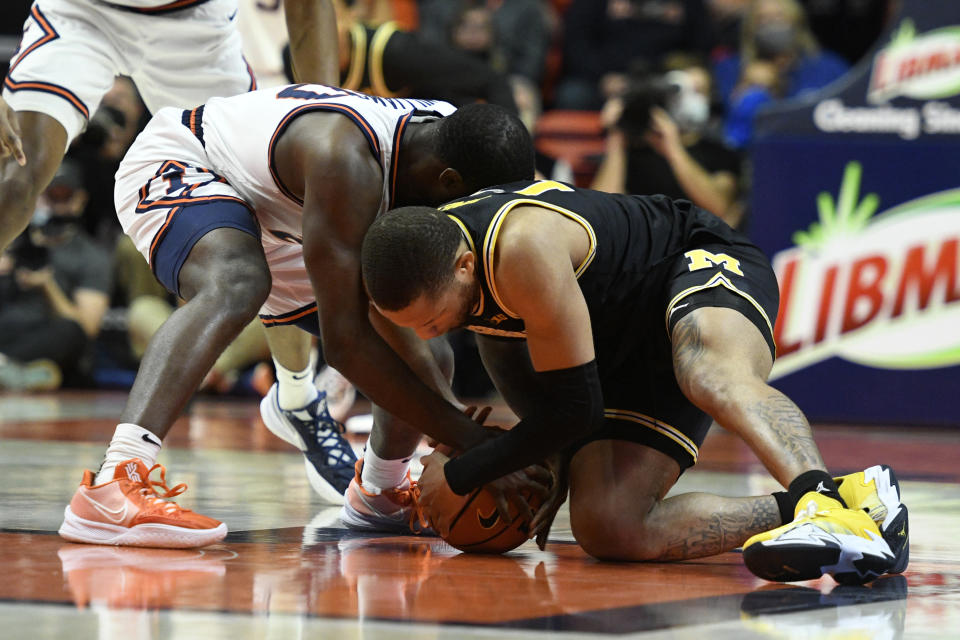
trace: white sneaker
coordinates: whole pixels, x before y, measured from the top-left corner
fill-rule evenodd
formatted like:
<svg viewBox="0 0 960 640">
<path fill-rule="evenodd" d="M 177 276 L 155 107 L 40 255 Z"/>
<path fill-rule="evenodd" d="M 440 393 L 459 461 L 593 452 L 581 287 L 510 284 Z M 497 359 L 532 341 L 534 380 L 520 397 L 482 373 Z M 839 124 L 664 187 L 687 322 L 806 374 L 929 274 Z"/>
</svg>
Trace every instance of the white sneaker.
<svg viewBox="0 0 960 640">
<path fill-rule="evenodd" d="M 260 403 L 261 417 L 268 429 L 278 437 L 298 448 L 305 455 L 304 464 L 309 482 L 321 499 L 330 504 L 343 504 L 345 492 L 354 474 L 354 465 L 358 461 L 350 443 L 345 439 L 343 426 L 329 415 L 325 393 L 320 391 L 318 398 L 304 408 L 291 411 L 280 409 L 278 401 L 278 384 L 275 383 Z"/>
</svg>

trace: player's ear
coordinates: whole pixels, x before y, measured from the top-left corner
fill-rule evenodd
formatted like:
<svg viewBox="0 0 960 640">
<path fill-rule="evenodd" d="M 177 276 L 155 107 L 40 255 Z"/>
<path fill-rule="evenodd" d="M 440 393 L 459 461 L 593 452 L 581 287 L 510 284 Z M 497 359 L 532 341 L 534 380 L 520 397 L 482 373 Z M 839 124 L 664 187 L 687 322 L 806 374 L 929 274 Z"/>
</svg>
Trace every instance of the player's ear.
<svg viewBox="0 0 960 640">
<path fill-rule="evenodd" d="M 448 167 L 443 170 L 440 175 L 439 178 L 440 183 L 446 191 L 456 193 L 462 192 L 464 180 L 460 173 L 455 169 Z"/>
<path fill-rule="evenodd" d="M 476 257 L 474 253 L 467 248 L 463 253 L 460 254 L 455 262 L 455 271 L 457 275 L 468 276 L 474 274 Z"/>
</svg>

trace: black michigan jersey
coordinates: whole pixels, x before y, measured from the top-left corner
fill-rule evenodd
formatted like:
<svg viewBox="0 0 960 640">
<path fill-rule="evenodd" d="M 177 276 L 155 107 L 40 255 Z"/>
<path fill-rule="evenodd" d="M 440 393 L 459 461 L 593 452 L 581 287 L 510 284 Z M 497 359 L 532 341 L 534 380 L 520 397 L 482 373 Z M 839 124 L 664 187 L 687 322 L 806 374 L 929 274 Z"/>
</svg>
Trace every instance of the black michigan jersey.
<svg viewBox="0 0 960 640">
<path fill-rule="evenodd" d="M 588 305 L 593 331 L 598 363 L 602 370 L 617 365 L 649 331 L 664 331 L 664 311 L 670 303 L 668 283 L 671 267 L 685 253 L 703 246 L 750 244 L 747 240 L 715 216 L 685 200 L 673 200 L 663 196 L 637 196 L 610 194 L 577 188 L 554 181 L 523 181 L 478 192 L 440 207 L 460 226 L 478 259 L 478 276 L 482 286 L 479 304 L 467 321 L 465 328 L 478 333 L 511 338 L 524 338 L 523 321 L 501 303 L 493 270 L 499 231 L 507 215 L 517 206 L 537 205 L 582 224 L 590 239 L 590 252 L 576 270 L 579 285 Z M 704 251 L 706 264 L 712 270 L 723 271 L 723 255 Z"/>
</svg>

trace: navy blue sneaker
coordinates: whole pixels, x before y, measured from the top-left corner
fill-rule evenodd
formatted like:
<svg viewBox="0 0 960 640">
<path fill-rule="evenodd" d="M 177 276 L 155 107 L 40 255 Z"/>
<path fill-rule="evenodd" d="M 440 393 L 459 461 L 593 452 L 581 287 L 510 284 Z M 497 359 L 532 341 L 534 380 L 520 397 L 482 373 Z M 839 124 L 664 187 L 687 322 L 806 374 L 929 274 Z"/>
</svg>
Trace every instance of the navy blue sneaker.
<svg viewBox="0 0 960 640">
<path fill-rule="evenodd" d="M 310 484 L 323 501 L 332 504 L 343 504 L 345 492 L 355 473 L 354 468 L 357 458 L 349 442 L 345 439 L 343 426 L 331 417 L 328 411 L 325 392 L 320 391 L 318 398 L 302 409 L 292 410 L 281 410 L 278 401 L 278 384 L 274 383 L 260 405 L 262 419 L 269 430 L 277 436 L 302 451 L 305 457 L 304 464 Z"/>
</svg>

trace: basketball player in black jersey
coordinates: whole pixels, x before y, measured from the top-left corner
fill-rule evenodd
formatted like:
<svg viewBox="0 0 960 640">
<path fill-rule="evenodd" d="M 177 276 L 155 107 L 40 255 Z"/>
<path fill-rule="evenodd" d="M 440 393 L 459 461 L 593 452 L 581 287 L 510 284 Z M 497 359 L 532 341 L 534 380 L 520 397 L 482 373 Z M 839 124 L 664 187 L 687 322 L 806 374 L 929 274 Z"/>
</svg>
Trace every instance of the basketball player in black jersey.
<svg viewBox="0 0 960 640">
<path fill-rule="evenodd" d="M 772 328 L 779 303 L 776 276 L 761 251 L 706 210 L 661 196 L 620 196 L 541 181 L 515 183 L 479 192 L 436 209 L 409 206 L 383 215 L 369 228 L 362 250 L 362 272 L 372 301 L 386 318 L 428 339 L 461 326 L 476 333 L 483 360 L 499 391 L 521 419 L 514 429 L 450 459 L 436 451 L 424 460 L 421 502 L 435 529 L 443 534 L 460 496 L 492 480 L 562 451 L 566 454 L 572 531 L 584 550 L 597 558 L 616 560 L 679 560 L 712 555 L 744 545 L 747 565 L 759 576 L 773 580 L 803 580 L 829 573 L 843 582 L 864 582 L 905 565 L 906 515 L 890 471 L 883 466 L 834 480 L 827 472 L 804 415 L 791 400 L 765 382 L 775 357 Z M 731 498 L 692 492 L 665 498 L 683 470 L 693 465 L 712 420 L 742 437 L 787 491 L 761 497 Z M 566 482 L 557 482 L 551 500 L 537 512 L 531 527 L 542 547 L 552 518 L 565 498 Z"/>
</svg>

